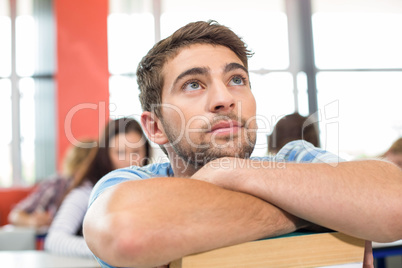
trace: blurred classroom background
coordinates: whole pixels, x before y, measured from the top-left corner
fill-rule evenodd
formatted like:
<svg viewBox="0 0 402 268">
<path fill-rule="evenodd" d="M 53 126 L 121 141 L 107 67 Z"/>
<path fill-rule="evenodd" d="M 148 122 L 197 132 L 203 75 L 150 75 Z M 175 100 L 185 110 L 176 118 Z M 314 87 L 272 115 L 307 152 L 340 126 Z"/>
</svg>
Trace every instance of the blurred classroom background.
<svg viewBox="0 0 402 268">
<path fill-rule="evenodd" d="M 402 1 L 398 0 L 229 0 L 205 0 L 201 1 L 167 0 L 0 0 L 0 114 L 3 114 L 0 135 L 0 188 L 19 187 L 30 187 L 60 170 L 63 156 L 70 145 L 80 139 L 97 137 L 109 119 L 131 116 L 138 119 L 141 113 L 135 71 L 138 63 L 155 42 L 166 37 L 179 27 L 191 21 L 212 19 L 231 28 L 242 37 L 254 53 L 249 62 L 250 79 L 256 100 L 259 129 L 256 148 L 253 155 L 261 156 L 267 153 L 267 138 L 276 122 L 284 116 L 296 112 L 309 117 L 318 125 L 321 147 L 339 155 L 346 160 L 377 157 L 384 153 L 396 139 L 402 136 L 402 107 L 401 103 L 402 81 Z M 165 157 L 154 144 L 154 161 L 160 161 Z M 396 261 L 401 268 L 400 256 L 395 256 Z"/>
</svg>

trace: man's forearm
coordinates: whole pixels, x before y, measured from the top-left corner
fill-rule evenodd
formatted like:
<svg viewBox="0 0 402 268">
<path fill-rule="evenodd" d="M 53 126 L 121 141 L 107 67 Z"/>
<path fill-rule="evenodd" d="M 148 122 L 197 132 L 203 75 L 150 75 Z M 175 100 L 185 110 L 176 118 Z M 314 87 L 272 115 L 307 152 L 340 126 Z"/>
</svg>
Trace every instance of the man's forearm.
<svg viewBox="0 0 402 268">
<path fill-rule="evenodd" d="M 317 224 L 355 236 L 370 240 L 384 242 L 402 238 L 402 211 L 400 207 L 402 200 L 402 172 L 392 164 L 380 161 L 356 161 L 339 163 L 336 167 L 326 164 L 314 164 L 274 163 L 270 166 L 266 163 L 251 160 L 231 159 L 233 162 L 225 168 L 221 167 L 216 173 L 210 171 L 198 174 L 203 180 L 209 181 L 224 188 L 248 193 L 263 199 L 297 216 Z M 249 163 L 242 163 L 236 167 L 233 161 L 244 161 Z M 215 174 L 215 177 L 205 177 L 205 173 Z"/>
<path fill-rule="evenodd" d="M 148 267 L 162 265 L 186 255 L 240 243 L 268 236 L 274 236 L 293 231 L 300 227 L 304 227 L 306 223 L 255 197 L 242 193 L 226 190 L 211 184 L 195 180 L 174 178 L 156 178 L 139 181 L 125 182 L 102 194 L 89 209 L 84 224 L 84 235 L 89 246 L 94 253 L 102 259 L 116 266 L 125 266 Z"/>
</svg>

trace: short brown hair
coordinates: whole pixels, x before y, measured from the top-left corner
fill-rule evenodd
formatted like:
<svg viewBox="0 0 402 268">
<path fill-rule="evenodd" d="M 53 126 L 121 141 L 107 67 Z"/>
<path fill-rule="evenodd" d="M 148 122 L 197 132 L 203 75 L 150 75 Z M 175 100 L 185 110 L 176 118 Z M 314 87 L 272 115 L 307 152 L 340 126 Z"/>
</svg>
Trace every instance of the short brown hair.
<svg viewBox="0 0 402 268">
<path fill-rule="evenodd" d="M 310 124 L 307 117 L 302 116 L 298 113 L 294 113 L 285 116 L 278 121 L 275 126 L 272 132 L 268 137 L 268 153 L 276 154 L 281 148 L 289 142 L 296 140 L 303 140 L 307 141 L 311 143 L 316 147 L 320 146 L 319 136 L 316 124 Z"/>
<path fill-rule="evenodd" d="M 400 154 L 402 153 L 402 137 L 401 137 L 397 139 L 391 146 L 387 151 L 385 154 L 389 153 Z"/>
<path fill-rule="evenodd" d="M 252 54 L 247 48 L 247 46 L 240 37 L 227 27 L 219 24 L 215 21 L 199 21 L 190 23 L 179 29 L 167 38 L 156 43 L 153 47 L 141 61 L 138 66 L 137 73 L 137 80 L 140 92 L 139 96 L 143 111 L 150 111 L 155 112 L 157 116 L 161 117 L 160 110 L 160 106 L 162 98 L 163 78 L 162 71 L 166 61 L 176 56 L 181 48 L 196 44 L 208 44 L 225 46 L 232 50 L 239 58 L 247 69 L 248 67 L 248 59 Z"/>
</svg>

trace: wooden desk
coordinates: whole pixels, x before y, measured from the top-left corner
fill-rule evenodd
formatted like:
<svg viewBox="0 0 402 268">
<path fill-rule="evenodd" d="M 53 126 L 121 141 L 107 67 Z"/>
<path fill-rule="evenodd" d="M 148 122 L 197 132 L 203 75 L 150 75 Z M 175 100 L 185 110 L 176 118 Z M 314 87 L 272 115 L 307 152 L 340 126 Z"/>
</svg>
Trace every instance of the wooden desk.
<svg viewBox="0 0 402 268">
<path fill-rule="evenodd" d="M 68 257 L 51 254 L 47 252 L 43 251 L 27 250 L 29 251 L 0 251 L 1 267 L 14 268 L 22 268 L 20 267 L 29 268 L 87 268 L 97 268 L 101 266 L 94 259 L 89 259 L 72 257 Z"/>
<path fill-rule="evenodd" d="M 297 232 L 279 237 L 254 241 L 204 252 L 187 256 L 175 261 L 170 264 L 170 268 L 193 268 L 216 267 L 224 268 L 239 267 L 251 267 L 255 268 L 280 267 L 284 268 L 289 267 L 297 268 L 314 267 L 324 267 L 361 268 L 364 255 L 364 240 L 348 236 L 344 234 L 336 232 L 320 233 L 308 233 Z"/>
</svg>

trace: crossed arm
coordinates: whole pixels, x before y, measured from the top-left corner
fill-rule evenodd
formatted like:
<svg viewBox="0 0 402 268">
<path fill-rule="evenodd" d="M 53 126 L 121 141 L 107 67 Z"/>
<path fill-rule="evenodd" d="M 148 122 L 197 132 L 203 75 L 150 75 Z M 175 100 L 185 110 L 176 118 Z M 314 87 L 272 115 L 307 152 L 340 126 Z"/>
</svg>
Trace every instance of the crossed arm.
<svg viewBox="0 0 402 268">
<path fill-rule="evenodd" d="M 192 176 L 195 180 L 176 178 L 159 178 L 136 181 L 125 182 L 115 186 L 103 193 L 91 206 L 84 222 L 84 235 L 91 250 L 104 261 L 116 266 L 152 267 L 165 264 L 173 260 L 189 254 L 290 232 L 308 224 L 299 218 L 367 240 L 390 241 L 402 238 L 402 212 L 400 208 L 402 187 L 402 172 L 391 164 L 380 161 L 342 162 L 335 168 L 326 164 L 286 164 L 286 168 L 263 168 L 258 162 L 237 168 L 233 165 L 226 168 L 214 168 L 214 164 L 224 160 L 233 163 L 237 160 L 224 158 L 212 162 Z"/>
<path fill-rule="evenodd" d="M 84 222 L 84 235 L 90 249 L 105 262 L 115 266 L 153 267 L 165 264 L 186 255 L 244 242 L 268 236 L 275 236 L 294 231 L 299 228 L 306 226 L 306 222 L 291 215 L 255 197 L 245 194 L 224 189 L 209 183 L 195 180 L 179 178 L 154 178 L 138 181 L 131 181 L 122 183 L 103 193 L 90 207 Z"/>
<path fill-rule="evenodd" d="M 210 182 L 221 187 L 235 191 L 244 192 L 260 198 L 283 209 L 291 214 L 319 225 L 370 241 L 385 242 L 395 241 L 402 238 L 402 171 L 396 166 L 388 162 L 376 160 L 341 162 L 334 166 L 323 163 L 304 164 L 284 163 L 278 168 L 265 167 L 263 162 L 249 160 L 229 158 L 222 158 L 210 163 L 192 177 Z M 243 167 L 236 169 L 236 165 Z M 231 174 L 230 179 L 227 174 Z"/>
</svg>

